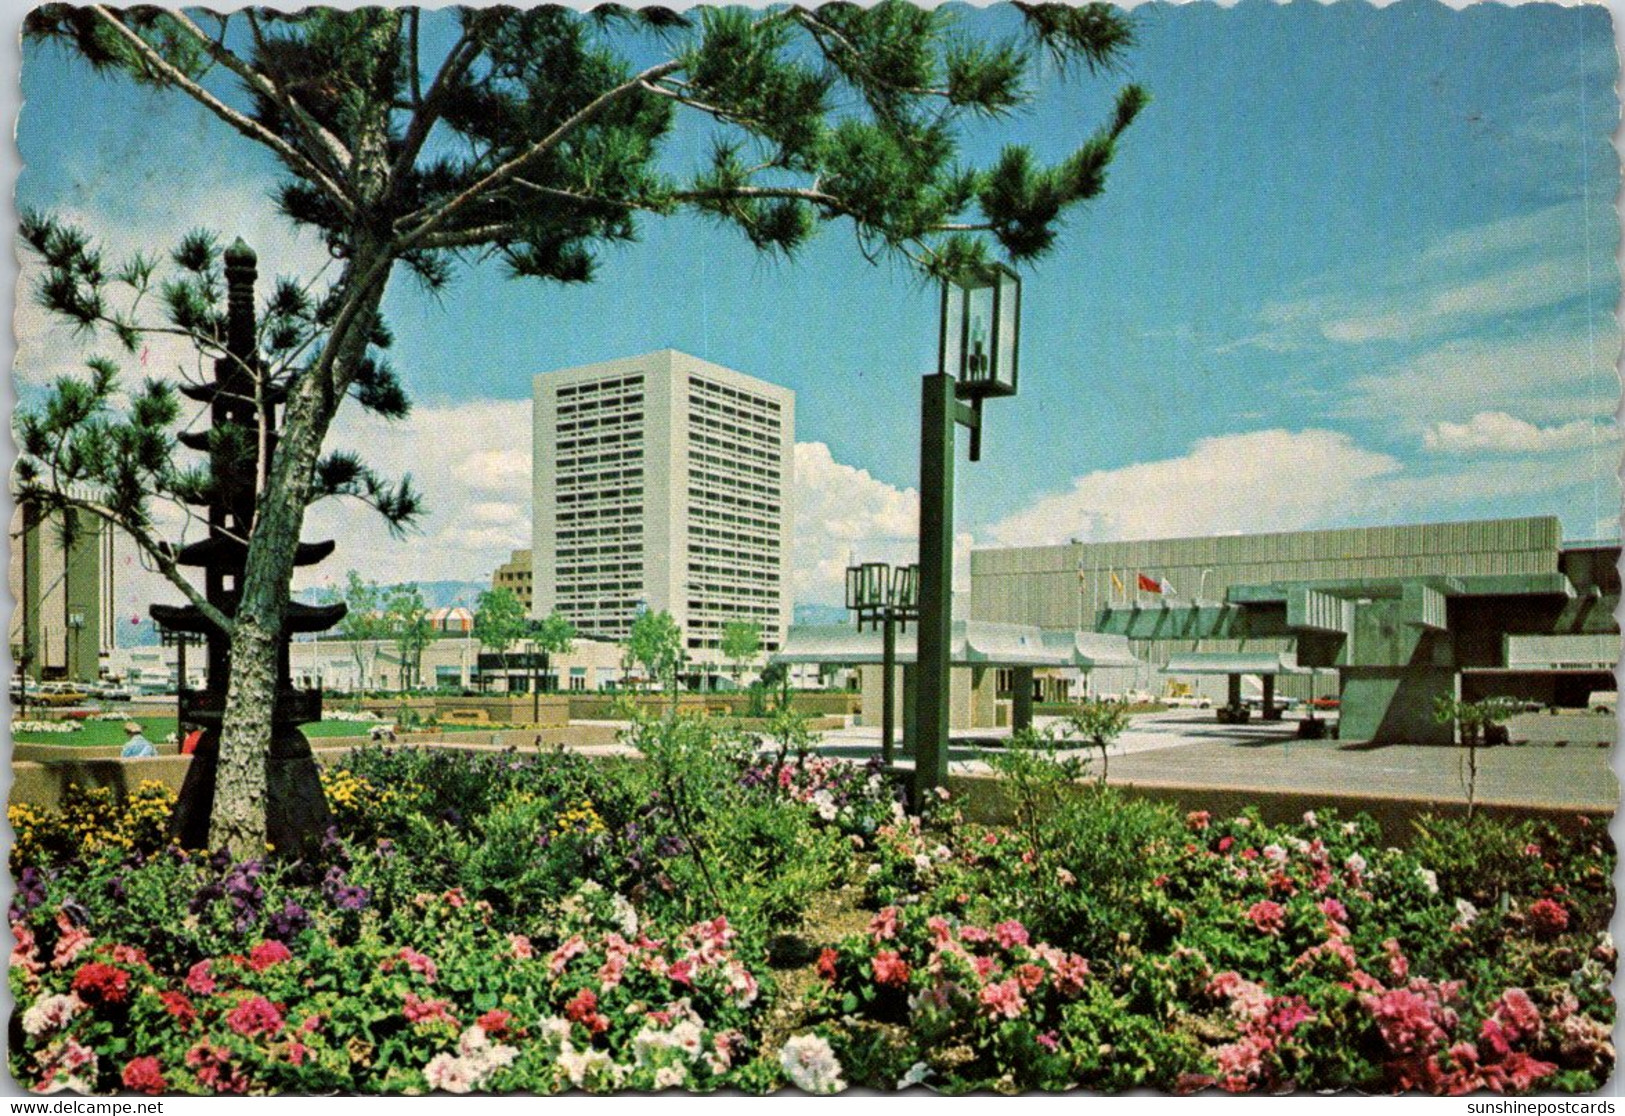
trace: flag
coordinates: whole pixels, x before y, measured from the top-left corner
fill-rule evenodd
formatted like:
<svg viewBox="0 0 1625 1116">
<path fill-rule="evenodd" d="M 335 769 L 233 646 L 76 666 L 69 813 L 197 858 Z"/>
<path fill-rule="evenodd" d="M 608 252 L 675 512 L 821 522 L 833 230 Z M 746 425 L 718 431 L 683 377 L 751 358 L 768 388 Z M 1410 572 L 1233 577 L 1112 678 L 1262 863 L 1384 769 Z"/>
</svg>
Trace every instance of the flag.
<svg viewBox="0 0 1625 1116">
<path fill-rule="evenodd" d="M 1159 594 L 1164 592 L 1164 584 L 1142 572 L 1137 572 L 1137 588 L 1142 591 Z"/>
<path fill-rule="evenodd" d="M 1115 570 L 1109 570 L 1110 579 L 1115 592 L 1125 594 L 1126 596 L 1126 590 L 1124 584 L 1117 574 Z"/>
</svg>

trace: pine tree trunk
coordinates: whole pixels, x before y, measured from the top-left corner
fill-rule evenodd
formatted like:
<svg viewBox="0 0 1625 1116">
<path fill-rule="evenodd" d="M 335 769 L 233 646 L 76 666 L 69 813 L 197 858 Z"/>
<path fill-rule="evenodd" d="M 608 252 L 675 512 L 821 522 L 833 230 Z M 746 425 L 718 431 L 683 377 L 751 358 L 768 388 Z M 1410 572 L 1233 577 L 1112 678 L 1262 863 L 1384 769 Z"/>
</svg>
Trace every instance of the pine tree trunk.
<svg viewBox="0 0 1625 1116">
<path fill-rule="evenodd" d="M 327 816 L 316 768 L 303 736 L 295 731 L 273 741 L 273 716 L 278 677 L 278 650 L 303 518 L 313 494 L 315 468 L 327 431 L 366 343 L 388 276 L 387 267 L 371 290 L 358 296 L 362 306 L 343 334 L 328 339 L 336 350 L 328 386 L 312 373 L 300 378 L 290 397 L 271 470 L 269 486 L 258 507 L 250 539 L 230 651 L 231 676 L 226 697 L 209 840 L 210 848 L 223 848 L 239 859 L 259 859 L 266 853 L 268 836 L 287 852 L 304 839 L 321 835 L 308 830 Z M 370 257 L 354 258 L 345 277 L 367 274 Z M 276 794 L 268 794 L 273 774 Z"/>
</svg>

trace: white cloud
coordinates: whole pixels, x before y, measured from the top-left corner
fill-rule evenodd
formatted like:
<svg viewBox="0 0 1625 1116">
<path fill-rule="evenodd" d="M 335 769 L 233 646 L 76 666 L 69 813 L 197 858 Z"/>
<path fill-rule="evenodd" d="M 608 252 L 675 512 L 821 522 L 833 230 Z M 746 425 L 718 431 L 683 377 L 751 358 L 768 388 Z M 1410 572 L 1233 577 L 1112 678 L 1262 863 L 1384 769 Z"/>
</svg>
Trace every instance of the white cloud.
<svg viewBox="0 0 1625 1116">
<path fill-rule="evenodd" d="M 1344 519 L 1368 507 L 1380 486 L 1374 484 L 1401 471 L 1398 459 L 1361 448 L 1346 434 L 1320 429 L 1293 431 L 1274 429 L 1201 439 L 1184 456 L 1089 473 L 1075 479 L 1069 491 L 1044 498 L 990 526 L 983 534 L 1001 546 L 1052 545 L 1074 538 L 1091 541 L 1208 535 L 1306 528 Z"/>
<path fill-rule="evenodd" d="M 791 548 L 791 589 L 797 603 L 839 603 L 843 600 L 845 570 L 850 560 L 905 564 L 917 561 L 918 490 L 902 489 L 877 479 L 867 471 L 836 462 L 826 443 L 798 443 L 795 448 L 795 518 Z M 954 580 L 957 587 L 968 587 L 969 555 L 974 540 L 969 532 L 958 532 L 955 538 Z"/>
<path fill-rule="evenodd" d="M 1352 380 L 1336 413 L 1346 417 L 1389 417 L 1403 429 L 1419 431 L 1440 420 L 1450 420 L 1464 413 L 1499 410 L 1525 416 L 1533 422 L 1563 422 L 1611 414 L 1618 401 L 1619 384 L 1612 365 L 1620 350 L 1617 333 L 1592 336 L 1581 330 L 1533 334 L 1514 341 L 1474 338 L 1451 341 Z"/>
<path fill-rule="evenodd" d="M 416 406 L 406 419 L 390 423 L 347 404 L 328 441 L 328 449 L 353 449 L 371 466 L 391 479 L 410 474 L 428 509 L 418 527 L 401 540 L 391 538 L 380 517 L 351 499 L 326 501 L 310 509 L 304 538 L 335 538 L 339 545 L 334 556 L 296 581 L 297 585 L 340 579 L 345 569 L 356 568 L 367 578 L 384 582 L 415 580 L 486 581 L 512 550 L 531 547 L 531 403 L 527 400 L 484 400 L 449 406 Z"/>
<path fill-rule="evenodd" d="M 1573 449 L 1591 445 L 1613 434 L 1590 420 L 1581 419 L 1558 426 L 1542 427 L 1499 410 L 1475 413 L 1466 423 L 1436 422 L 1424 432 L 1423 443 L 1426 449 L 1439 453 L 1539 453 Z"/>
</svg>

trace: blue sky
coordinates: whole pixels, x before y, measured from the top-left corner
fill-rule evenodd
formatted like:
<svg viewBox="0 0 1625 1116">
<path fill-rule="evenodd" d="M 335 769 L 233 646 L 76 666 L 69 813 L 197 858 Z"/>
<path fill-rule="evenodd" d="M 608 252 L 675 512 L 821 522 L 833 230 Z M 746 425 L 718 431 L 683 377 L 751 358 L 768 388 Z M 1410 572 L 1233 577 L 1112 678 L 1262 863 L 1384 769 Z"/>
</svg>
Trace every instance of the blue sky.
<svg viewBox="0 0 1625 1116">
<path fill-rule="evenodd" d="M 1618 533 L 1617 272 L 1614 38 L 1607 8 L 1480 5 L 1458 10 L 1410 1 L 1379 9 L 1360 3 L 1135 8 L 1139 40 L 1122 75 L 1065 80 L 1046 72 L 1031 111 L 966 136 L 966 155 L 983 160 L 1011 140 L 1056 159 L 1096 128 L 1120 79 L 1142 82 L 1154 99 L 1123 141 L 1104 196 L 1070 218 L 1058 250 L 1025 273 L 1022 393 L 990 404 L 983 462 L 959 469 L 958 515 L 964 547 L 1556 513 L 1573 539 Z M 334 436 L 424 480 L 437 513 L 404 545 L 349 511 L 319 510 L 311 528 L 341 538 L 336 570 L 352 564 L 370 576 L 485 579 L 510 548 L 529 544 L 528 405 L 531 375 L 554 368 L 673 346 L 798 391 L 798 598 L 834 601 L 845 554 L 901 558 L 909 548 L 917 473 L 918 376 L 934 362 L 935 295 L 897 265 L 867 265 L 843 227 L 831 226 L 793 262 L 758 257 L 738 235 L 697 220 L 646 221 L 641 244 L 607 251 L 595 285 L 567 289 L 506 280 L 496 266 L 466 271 L 437 299 L 397 275 L 387 305 L 417 415 L 391 432 L 352 415 Z M 275 267 L 314 267 L 322 253 L 270 215 L 270 162 L 190 103 L 106 80 L 53 50 L 24 53 L 19 203 L 75 214 L 118 244 L 161 243 L 199 222 L 247 236 Z M 69 339 L 25 313 L 19 322 L 20 385 L 79 358 Z M 996 34 L 1012 13 L 959 9 L 968 34 Z M 668 157 L 680 164 L 709 142 L 697 131 L 680 134 Z"/>
</svg>

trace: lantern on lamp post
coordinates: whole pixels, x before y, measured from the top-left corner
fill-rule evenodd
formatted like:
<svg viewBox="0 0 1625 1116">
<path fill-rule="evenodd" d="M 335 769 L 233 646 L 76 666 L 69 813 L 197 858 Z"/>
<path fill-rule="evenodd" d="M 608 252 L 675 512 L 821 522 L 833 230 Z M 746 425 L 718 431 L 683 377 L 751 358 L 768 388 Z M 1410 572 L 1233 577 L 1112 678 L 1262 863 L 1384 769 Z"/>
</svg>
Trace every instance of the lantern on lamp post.
<svg viewBox="0 0 1625 1116">
<path fill-rule="evenodd" d="M 1019 357 L 1021 281 L 1012 269 L 997 263 L 975 267 L 942 281 L 938 371 L 923 378 L 918 583 L 917 682 L 915 700 L 915 805 L 918 809 L 926 794 L 945 783 L 947 772 L 953 542 L 952 494 L 956 427 L 962 425 L 971 429 L 969 460 L 980 460 L 983 400 L 1016 395 Z"/>
<path fill-rule="evenodd" d="M 895 567 L 882 563 L 866 563 L 847 567 L 846 575 L 846 607 L 855 613 L 860 632 L 866 622 L 879 624 L 883 638 L 882 665 L 882 708 L 881 753 L 883 763 L 889 765 L 893 762 L 893 731 L 895 716 L 896 631 L 899 625 L 918 619 L 918 565 Z"/>
</svg>

